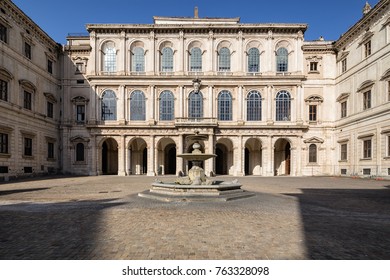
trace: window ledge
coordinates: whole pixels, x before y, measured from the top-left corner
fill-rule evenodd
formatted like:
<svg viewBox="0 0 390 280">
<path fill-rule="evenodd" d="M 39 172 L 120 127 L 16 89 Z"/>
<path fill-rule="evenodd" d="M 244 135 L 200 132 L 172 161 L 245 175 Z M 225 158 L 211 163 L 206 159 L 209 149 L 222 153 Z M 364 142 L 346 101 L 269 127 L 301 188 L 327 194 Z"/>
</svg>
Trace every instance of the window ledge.
<svg viewBox="0 0 390 280">
<path fill-rule="evenodd" d="M 342 163 L 348 163 L 348 160 L 340 160 L 337 162 Z"/>
<path fill-rule="evenodd" d="M 0 158 L 10 158 L 11 156 L 11 154 L 5 153 L 0 153 Z"/>
<path fill-rule="evenodd" d="M 390 160 L 390 156 L 386 156 L 382 159 L 389 160 Z"/>
<path fill-rule="evenodd" d="M 361 158 L 360 161 L 371 161 L 372 160 L 371 156 L 370 158 Z"/>
</svg>

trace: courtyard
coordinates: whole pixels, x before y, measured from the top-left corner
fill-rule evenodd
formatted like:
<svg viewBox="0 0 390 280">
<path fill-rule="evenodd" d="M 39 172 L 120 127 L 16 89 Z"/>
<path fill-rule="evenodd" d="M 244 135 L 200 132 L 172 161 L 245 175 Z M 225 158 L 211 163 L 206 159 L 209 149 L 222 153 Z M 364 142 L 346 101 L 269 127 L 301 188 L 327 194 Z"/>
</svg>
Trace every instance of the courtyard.
<svg viewBox="0 0 390 280">
<path fill-rule="evenodd" d="M 116 260 L 197 259 L 241 259 L 245 260 L 264 259 L 276 260 L 337 259 L 390 259 L 390 181 L 334 177 L 262 177 L 250 176 L 237 178 L 245 190 L 256 193 L 254 197 L 226 202 L 204 202 L 198 203 L 184 202 L 168 203 L 140 198 L 137 194 L 148 189 L 156 177 L 136 176 L 99 176 L 95 177 L 64 177 L 40 178 L 4 183 L 0 184 L 0 259 L 77 259 L 99 260 L 104 259 Z M 172 181 L 173 177 L 166 176 L 158 178 L 163 181 Z M 215 180 L 231 180 L 235 177 L 219 177 Z"/>
</svg>

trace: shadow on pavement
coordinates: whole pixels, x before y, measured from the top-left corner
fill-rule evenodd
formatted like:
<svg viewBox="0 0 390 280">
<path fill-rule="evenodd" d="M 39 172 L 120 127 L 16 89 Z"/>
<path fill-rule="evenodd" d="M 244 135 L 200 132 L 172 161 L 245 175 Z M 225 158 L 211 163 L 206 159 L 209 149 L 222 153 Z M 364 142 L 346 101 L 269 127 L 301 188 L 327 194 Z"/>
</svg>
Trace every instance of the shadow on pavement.
<svg viewBox="0 0 390 280">
<path fill-rule="evenodd" d="M 390 189 L 301 189 L 302 194 L 286 194 L 298 197 L 304 230 L 305 240 L 309 259 L 346 259 L 351 260 L 386 259 L 390 259 Z"/>
<path fill-rule="evenodd" d="M 99 227 L 104 227 L 100 222 L 100 216 L 104 210 L 123 204 L 110 200 L 101 200 L 97 201 L 87 201 L 52 203 L 25 203 L 0 205 L 0 259 L 6 259 L 10 260 L 21 259 L 45 260 L 52 259 L 92 259 L 94 253 L 96 241 L 96 232 L 99 232 Z"/>
<path fill-rule="evenodd" d="M 25 189 L 17 189 L 5 190 L 1 190 L 0 192 L 0 196 L 3 196 L 18 193 L 31 192 L 44 190 L 51 189 L 49 188 L 32 188 L 28 189 L 29 188 Z"/>
</svg>

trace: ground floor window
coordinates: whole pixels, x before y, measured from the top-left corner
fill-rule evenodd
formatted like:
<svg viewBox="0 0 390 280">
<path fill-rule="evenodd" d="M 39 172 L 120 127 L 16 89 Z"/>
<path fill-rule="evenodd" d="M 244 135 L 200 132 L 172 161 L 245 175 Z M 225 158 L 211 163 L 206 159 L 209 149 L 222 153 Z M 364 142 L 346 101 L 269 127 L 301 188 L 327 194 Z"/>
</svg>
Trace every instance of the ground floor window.
<svg viewBox="0 0 390 280">
<path fill-rule="evenodd" d="M 317 163 L 317 146 L 315 144 L 311 144 L 309 147 L 309 163 Z"/>
<path fill-rule="evenodd" d="M 364 140 L 363 143 L 363 157 L 364 159 L 368 159 L 372 157 L 372 140 L 370 139 L 368 140 Z"/>
<path fill-rule="evenodd" d="M 340 160 L 345 161 L 347 160 L 347 144 L 345 143 L 346 144 L 341 144 L 341 151 Z"/>
<path fill-rule="evenodd" d="M 81 162 L 85 160 L 84 153 L 84 144 L 82 143 L 78 143 L 76 146 L 76 161 Z"/>
<path fill-rule="evenodd" d="M 5 154 L 9 153 L 8 152 L 8 134 L 2 133 L 0 133 L 0 153 Z"/>
</svg>

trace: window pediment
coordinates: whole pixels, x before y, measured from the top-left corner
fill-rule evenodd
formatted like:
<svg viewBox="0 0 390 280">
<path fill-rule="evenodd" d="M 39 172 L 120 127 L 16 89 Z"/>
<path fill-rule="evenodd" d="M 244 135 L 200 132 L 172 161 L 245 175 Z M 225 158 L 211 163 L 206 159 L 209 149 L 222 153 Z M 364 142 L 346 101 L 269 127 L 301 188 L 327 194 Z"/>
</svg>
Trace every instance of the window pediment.
<svg viewBox="0 0 390 280">
<path fill-rule="evenodd" d="M 57 103 L 57 99 L 55 97 L 52 93 L 44 92 L 44 94 L 47 99 L 48 100 L 52 102 Z"/>
<path fill-rule="evenodd" d="M 381 78 L 381 81 L 386 80 L 390 80 L 390 69 L 388 69 L 383 75 Z"/>
<path fill-rule="evenodd" d="M 361 139 L 367 138 L 371 138 L 376 134 L 373 133 L 370 133 L 366 134 L 360 135 L 356 138 Z"/>
<path fill-rule="evenodd" d="M 31 82 L 27 80 L 23 79 L 21 79 L 20 81 L 19 79 L 19 84 L 23 87 L 27 89 L 31 90 L 35 92 L 37 89 L 35 85 Z"/>
<path fill-rule="evenodd" d="M 345 51 L 341 53 L 337 60 L 337 62 L 339 62 L 346 58 L 349 54 L 349 51 Z"/>
<path fill-rule="evenodd" d="M 376 82 L 372 80 L 368 80 L 364 82 L 363 82 L 357 90 L 359 92 L 360 92 L 370 89 L 375 83 Z"/>
<path fill-rule="evenodd" d="M 320 103 L 321 103 L 325 100 L 320 96 L 316 95 L 312 95 L 305 99 L 305 102 L 308 102 L 313 103 L 315 102 Z"/>
<path fill-rule="evenodd" d="M 338 102 L 340 102 L 344 100 L 348 99 L 348 98 L 350 94 L 351 93 L 343 93 L 341 94 L 340 94 L 338 98 L 335 100 Z"/>
<path fill-rule="evenodd" d="M 312 137 L 303 141 L 305 142 L 303 143 L 308 143 L 312 144 L 312 143 L 316 144 L 320 144 L 324 143 L 324 140 L 318 137 Z"/>
<path fill-rule="evenodd" d="M 78 135 L 77 136 L 71 137 L 70 140 L 72 142 L 89 142 L 90 140 L 89 138 Z"/>
<path fill-rule="evenodd" d="M 87 98 L 80 96 L 78 96 L 71 99 L 71 101 L 72 103 L 77 104 L 75 103 L 81 104 L 85 104 L 89 102 L 89 99 L 85 99 Z"/>
<path fill-rule="evenodd" d="M 362 39 L 359 43 L 359 45 L 361 45 L 365 43 L 371 39 L 373 37 L 374 33 L 370 31 L 367 31 L 364 35 Z"/>
<path fill-rule="evenodd" d="M 2 77 L 6 79 L 7 80 L 12 80 L 14 78 L 12 74 L 6 69 L 2 67 L 0 67 L 0 77 Z"/>
</svg>

